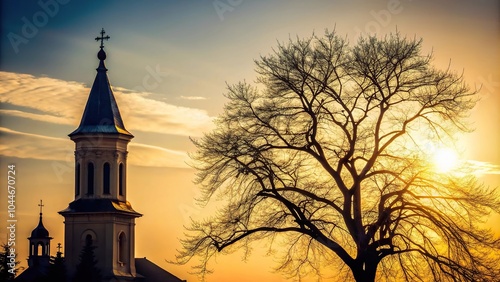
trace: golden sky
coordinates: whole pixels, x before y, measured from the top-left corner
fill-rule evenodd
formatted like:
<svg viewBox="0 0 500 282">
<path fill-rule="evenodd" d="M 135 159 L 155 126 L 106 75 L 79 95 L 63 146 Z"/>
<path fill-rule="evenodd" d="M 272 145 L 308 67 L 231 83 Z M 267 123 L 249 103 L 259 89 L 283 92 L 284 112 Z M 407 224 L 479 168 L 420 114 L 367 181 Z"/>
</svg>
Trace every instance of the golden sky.
<svg viewBox="0 0 500 282">
<path fill-rule="evenodd" d="M 397 31 L 409 37 L 423 38 L 424 52 L 433 52 L 435 66 L 462 72 L 471 87 L 482 87 L 479 93 L 481 100 L 470 115 L 475 132 L 458 138 L 463 148 L 461 158 L 474 161 L 481 173 L 481 180 L 492 186 L 500 186 L 500 5 L 498 1 L 413 1 L 409 0 L 361 1 L 336 0 L 332 1 L 253 1 L 247 0 L 173 1 L 15 1 L 2 1 L 0 71 L 0 175 L 7 176 L 7 164 L 16 164 L 17 176 L 18 258 L 26 265 L 29 232 L 37 225 L 39 199 L 44 201 L 44 223 L 53 238 L 52 254 L 58 242 L 63 243 L 63 218 L 56 212 L 64 209 L 73 198 L 74 143 L 66 136 L 77 127 L 93 80 L 98 62 L 96 55 L 99 45 L 93 40 L 103 26 L 112 38 L 105 45 L 108 73 L 126 128 L 136 136 L 129 145 L 128 199 L 136 210 L 145 215 L 136 221 L 136 256 L 148 258 L 181 278 L 196 281 L 188 272 L 189 266 L 170 265 L 164 260 L 173 260 L 189 218 L 208 215 L 210 211 L 196 206 L 194 199 L 198 193 L 193 181 L 194 171 L 186 164 L 189 160 L 187 153 L 194 149 L 188 137 L 197 138 L 212 128 L 212 120 L 223 110 L 226 82 L 231 84 L 242 80 L 255 81 L 253 60 L 272 51 L 277 41 L 323 33 L 324 29 L 334 29 L 354 45 L 360 35 L 373 34 L 380 36 Z M 241 261 L 242 253 L 219 257 L 212 265 L 215 272 L 207 281 L 262 281 L 286 281 L 281 275 L 272 272 L 273 258 L 265 258 L 262 243 L 246 263 Z M 6 205 L 4 199 L 0 205 L 0 222 L 6 222 Z M 6 198 L 6 182 L 0 183 L 0 199 Z M 491 217 L 493 226 L 500 226 L 500 217 Z M 6 239 L 6 231 L 3 227 L 0 231 L 0 243 Z"/>
</svg>

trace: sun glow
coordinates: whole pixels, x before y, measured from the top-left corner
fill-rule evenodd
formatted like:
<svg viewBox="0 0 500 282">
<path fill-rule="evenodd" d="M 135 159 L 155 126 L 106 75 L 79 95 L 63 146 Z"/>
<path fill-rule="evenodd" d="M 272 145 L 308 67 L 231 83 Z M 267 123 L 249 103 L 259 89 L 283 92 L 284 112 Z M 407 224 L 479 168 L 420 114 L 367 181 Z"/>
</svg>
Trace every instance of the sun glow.
<svg viewBox="0 0 500 282">
<path fill-rule="evenodd" d="M 443 149 L 439 149 L 434 153 L 433 160 L 434 165 L 438 172 L 444 173 L 449 172 L 454 169 L 458 167 L 459 159 L 458 155 L 454 150 L 447 148 L 441 148 Z"/>
</svg>

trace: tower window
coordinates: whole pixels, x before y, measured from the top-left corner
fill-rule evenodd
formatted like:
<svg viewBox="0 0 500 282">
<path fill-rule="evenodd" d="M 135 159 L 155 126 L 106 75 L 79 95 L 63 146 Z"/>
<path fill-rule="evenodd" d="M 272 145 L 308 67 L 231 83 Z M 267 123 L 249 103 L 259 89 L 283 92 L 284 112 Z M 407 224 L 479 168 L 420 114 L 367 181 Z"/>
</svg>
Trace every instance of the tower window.
<svg viewBox="0 0 500 282">
<path fill-rule="evenodd" d="M 110 164 L 106 162 L 103 167 L 103 194 L 110 194 Z"/>
<path fill-rule="evenodd" d="M 94 166 L 92 163 L 88 163 L 87 176 L 87 187 L 88 187 L 87 191 L 87 195 L 93 195 L 94 193 Z"/>
<path fill-rule="evenodd" d="M 37 249 L 35 255 L 37 256 L 41 256 L 45 255 L 44 248 L 43 249 L 43 244 L 42 242 L 38 242 L 37 245 Z"/>
<path fill-rule="evenodd" d="M 120 163 L 119 168 L 119 186 L 118 184 L 119 191 L 119 195 L 121 196 L 123 195 L 124 175 L 124 170 L 123 165 L 124 164 Z"/>
<path fill-rule="evenodd" d="M 122 265 L 126 263 L 127 262 L 126 245 L 126 238 L 124 233 L 123 232 L 119 234 L 118 241 L 118 262 Z"/>
<path fill-rule="evenodd" d="M 79 162 L 76 166 L 75 178 L 75 194 L 76 196 L 80 195 L 80 165 Z"/>
</svg>

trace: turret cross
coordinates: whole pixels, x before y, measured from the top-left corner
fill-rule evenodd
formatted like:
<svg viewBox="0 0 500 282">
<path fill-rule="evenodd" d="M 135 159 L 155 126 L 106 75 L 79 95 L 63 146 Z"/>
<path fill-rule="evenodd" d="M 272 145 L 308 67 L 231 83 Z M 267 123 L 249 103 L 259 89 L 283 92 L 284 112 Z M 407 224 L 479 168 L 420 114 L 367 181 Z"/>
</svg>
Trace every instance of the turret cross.
<svg viewBox="0 0 500 282">
<path fill-rule="evenodd" d="M 110 38 L 110 36 L 104 36 L 105 32 L 105 31 L 102 27 L 101 33 L 100 31 L 101 37 L 96 37 L 95 40 L 98 41 L 100 40 L 101 41 L 100 48 L 102 49 L 104 47 L 103 42 L 103 40 L 109 40 Z"/>
<path fill-rule="evenodd" d="M 40 200 L 40 204 L 37 205 L 40 207 L 40 214 L 42 214 L 42 210 L 44 206 L 42 200 Z"/>
</svg>

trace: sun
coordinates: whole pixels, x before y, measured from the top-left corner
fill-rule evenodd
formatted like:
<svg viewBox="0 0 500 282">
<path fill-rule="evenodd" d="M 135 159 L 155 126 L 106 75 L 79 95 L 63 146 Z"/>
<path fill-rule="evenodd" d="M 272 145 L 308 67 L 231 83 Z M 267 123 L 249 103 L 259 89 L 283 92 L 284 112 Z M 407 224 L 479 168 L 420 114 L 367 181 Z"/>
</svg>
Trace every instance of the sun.
<svg viewBox="0 0 500 282">
<path fill-rule="evenodd" d="M 434 165 L 436 168 L 438 172 L 445 173 L 449 172 L 454 169 L 458 167 L 459 159 L 458 155 L 454 150 L 447 148 L 442 148 L 440 149 L 439 149 L 434 152 L 433 161 Z"/>
</svg>

